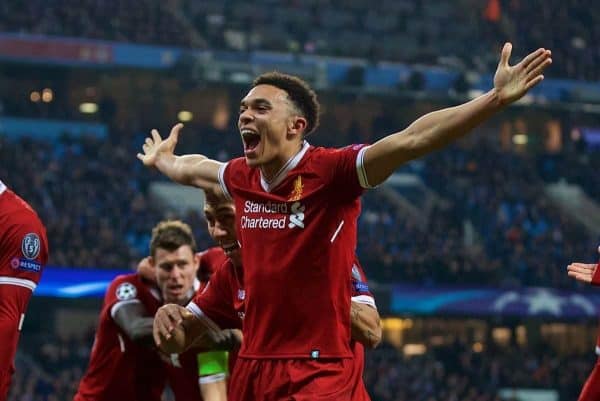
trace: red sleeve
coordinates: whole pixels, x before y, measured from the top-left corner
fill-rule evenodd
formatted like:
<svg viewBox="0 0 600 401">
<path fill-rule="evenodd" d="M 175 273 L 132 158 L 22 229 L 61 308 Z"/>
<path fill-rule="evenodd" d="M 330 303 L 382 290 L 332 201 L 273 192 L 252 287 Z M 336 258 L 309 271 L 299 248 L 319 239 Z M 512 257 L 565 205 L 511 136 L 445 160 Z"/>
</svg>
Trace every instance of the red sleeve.
<svg viewBox="0 0 600 401">
<path fill-rule="evenodd" d="M 209 283 L 202 292 L 196 294 L 187 307 L 196 317 L 201 318 L 205 316 L 214 321 L 221 329 L 234 328 L 239 328 L 238 318 L 233 303 L 233 290 L 228 277 L 229 265 L 224 265 L 214 273 Z"/>
<path fill-rule="evenodd" d="M 370 188 L 366 176 L 363 164 L 364 153 L 368 145 L 361 144 L 357 144 L 338 149 L 327 149 L 326 158 L 326 169 L 325 173 L 330 175 L 329 179 L 338 193 L 342 193 L 346 197 L 356 198 L 362 194 L 366 188 Z"/>
<path fill-rule="evenodd" d="M 13 363 L 17 348 L 21 327 L 29 300 L 32 294 L 31 289 L 16 285 L 0 285 L 0 386 L 0 400 L 7 394 L 11 376 L 14 371 Z"/>
<path fill-rule="evenodd" d="M 104 302 L 104 307 L 110 312 L 110 316 L 114 318 L 115 312 L 123 305 L 131 303 L 140 303 L 142 302 L 141 298 L 145 289 L 136 274 L 120 275 L 112 281 L 106 292 Z"/>
<path fill-rule="evenodd" d="M 240 170 L 240 163 L 244 159 L 237 158 L 223 164 L 219 170 L 218 177 L 219 184 L 222 191 L 227 199 L 233 200 L 234 185 L 232 185 L 232 177 L 239 176 Z"/>
<path fill-rule="evenodd" d="M 34 213 L 26 211 L 12 214 L 10 221 L 5 230 L 0 240 L 0 284 L 11 284 L 28 288 L 33 291 L 39 282 L 43 268 L 46 264 L 48 259 L 48 245 L 45 228 Z"/>
</svg>

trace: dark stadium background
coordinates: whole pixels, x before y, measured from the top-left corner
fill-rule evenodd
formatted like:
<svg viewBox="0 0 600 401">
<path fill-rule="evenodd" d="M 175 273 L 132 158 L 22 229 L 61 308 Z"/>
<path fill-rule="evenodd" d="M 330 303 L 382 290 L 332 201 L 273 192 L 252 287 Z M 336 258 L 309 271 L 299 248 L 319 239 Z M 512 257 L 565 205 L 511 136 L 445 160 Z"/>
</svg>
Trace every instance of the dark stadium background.
<svg viewBox="0 0 600 401">
<path fill-rule="evenodd" d="M 569 280 L 565 266 L 572 261 L 596 262 L 600 230 L 600 10 L 593 1 L 458 0 L 454 1 L 365 0 L 245 1 L 201 0 L 137 1 L 3 0 L 0 4 L 0 178 L 35 207 L 46 224 L 51 247 L 50 264 L 31 303 L 22 334 L 10 401 L 50 401 L 71 399 L 87 363 L 103 289 L 117 271 L 132 269 L 147 252 L 150 228 L 163 217 L 181 217 L 193 226 L 201 248 L 211 246 L 201 213 L 201 198 L 183 204 L 169 202 L 164 191 L 176 191 L 162 175 L 145 169 L 135 157 L 151 127 L 165 133 L 178 120 L 186 124 L 177 153 L 201 152 L 223 161 L 241 155 L 241 143 L 235 127 L 239 102 L 254 75 L 274 69 L 303 76 L 317 88 L 324 108 L 321 127 L 309 140 L 312 144 L 333 146 L 369 142 L 398 130 L 428 111 L 465 101 L 490 87 L 500 49 L 507 39 L 514 44 L 513 62 L 538 46 L 552 49 L 554 62 L 544 81 L 529 95 L 455 145 L 404 167 L 388 183 L 364 196 L 358 252 L 384 320 L 385 343 L 366 355 L 365 380 L 374 401 L 467 401 L 508 400 L 545 401 L 574 400 L 595 361 L 594 350 L 600 304 L 600 292 Z"/>
</svg>

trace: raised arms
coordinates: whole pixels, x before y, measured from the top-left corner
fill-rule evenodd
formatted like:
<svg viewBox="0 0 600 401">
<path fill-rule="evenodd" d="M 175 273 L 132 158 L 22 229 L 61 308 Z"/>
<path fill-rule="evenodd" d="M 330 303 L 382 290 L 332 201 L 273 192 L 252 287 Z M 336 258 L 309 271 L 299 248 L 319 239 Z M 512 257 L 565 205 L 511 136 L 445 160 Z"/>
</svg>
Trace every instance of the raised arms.
<svg viewBox="0 0 600 401">
<path fill-rule="evenodd" d="M 152 138 L 148 137 L 143 145 L 143 153 L 138 153 L 137 158 L 141 160 L 146 166 L 155 167 L 162 173 L 166 175 L 174 181 L 186 185 L 195 186 L 207 190 L 215 191 L 215 193 L 222 193 L 218 184 L 218 173 L 222 163 L 208 158 L 202 155 L 197 154 L 177 156 L 173 153 L 178 140 L 180 132 L 183 127 L 183 124 L 177 124 L 172 128 L 168 137 L 163 140 L 157 130 L 152 130 L 151 134 Z"/>
<path fill-rule="evenodd" d="M 502 51 L 501 58 L 494 79 L 494 88 L 482 96 L 461 105 L 444 109 L 430 113 L 418 119 L 402 131 L 390 135 L 378 141 L 367 149 L 364 156 L 364 165 L 369 185 L 375 186 L 383 182 L 402 164 L 436 150 L 465 135 L 507 105 L 516 101 L 526 94 L 529 90 L 543 80 L 543 70 L 551 64 L 551 51 L 541 48 L 531 53 L 515 66 L 509 66 L 509 59 L 513 45 L 506 43 Z"/>
</svg>

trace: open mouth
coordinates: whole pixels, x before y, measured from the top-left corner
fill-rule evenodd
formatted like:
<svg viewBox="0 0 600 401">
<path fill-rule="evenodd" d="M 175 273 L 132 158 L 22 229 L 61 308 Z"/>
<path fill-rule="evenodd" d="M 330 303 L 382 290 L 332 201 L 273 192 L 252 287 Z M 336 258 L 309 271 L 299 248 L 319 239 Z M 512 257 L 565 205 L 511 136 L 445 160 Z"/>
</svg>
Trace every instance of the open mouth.
<svg viewBox="0 0 600 401">
<path fill-rule="evenodd" d="M 259 144 L 261 140 L 261 136 L 255 131 L 248 129 L 241 130 L 241 134 L 244 144 L 244 148 L 245 152 L 250 152 L 256 149 Z"/>
<path fill-rule="evenodd" d="M 183 289 L 183 285 L 179 284 L 175 285 L 169 285 L 167 288 L 170 293 L 174 293 L 176 294 L 180 293 Z"/>
</svg>

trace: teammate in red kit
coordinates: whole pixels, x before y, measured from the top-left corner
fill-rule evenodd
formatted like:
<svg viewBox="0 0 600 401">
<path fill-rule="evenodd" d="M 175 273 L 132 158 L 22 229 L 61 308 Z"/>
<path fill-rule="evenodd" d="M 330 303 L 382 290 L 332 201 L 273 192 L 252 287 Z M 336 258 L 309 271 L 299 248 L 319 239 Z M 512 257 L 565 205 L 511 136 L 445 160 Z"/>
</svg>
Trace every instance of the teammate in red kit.
<svg viewBox="0 0 600 401">
<path fill-rule="evenodd" d="M 156 237 L 151 248 L 152 255 L 149 260 L 156 273 L 156 281 L 162 293 L 164 302 L 185 306 L 197 292 L 202 291 L 209 281 L 198 281 L 197 276 L 201 258 L 205 258 L 205 277 L 209 278 L 213 269 L 211 262 L 222 260 L 223 256 L 212 251 L 201 254 L 196 253 L 196 245 L 191 228 L 186 224 L 179 221 L 168 221 L 158 225 L 157 229 L 170 234 Z M 228 340 L 230 335 L 229 331 L 219 333 L 222 340 L 218 344 L 214 337 L 204 339 L 203 344 L 180 353 L 169 353 L 169 361 L 166 368 L 168 380 L 177 401 L 213 401 L 226 400 L 227 389 L 226 384 L 227 362 L 227 352 L 216 348 L 230 347 L 232 342 Z"/>
<path fill-rule="evenodd" d="M 45 227 L 34 210 L 27 203 L 6 187 L 4 183 L 0 180 L 0 358 L 0 401 L 7 399 L 12 375 L 14 371 L 14 358 L 17 348 L 21 328 L 29 300 L 41 277 L 42 271 L 48 260 L 48 245 Z"/>
<path fill-rule="evenodd" d="M 599 358 L 598 359 L 584 386 L 578 399 L 578 401 L 596 401 L 600 400 L 600 335 L 599 333 L 597 340 L 595 351 Z M 570 264 L 567 268 L 569 276 L 574 278 L 579 281 L 596 286 L 600 286 L 600 263 L 586 263 L 576 262 Z M 597 248 L 600 255 L 600 247 Z"/>
<path fill-rule="evenodd" d="M 120 399 L 131 401 L 160 401 L 166 380 L 165 365 L 153 347 L 152 334 L 153 315 L 162 304 L 162 298 L 160 292 L 151 281 L 145 280 L 138 272 L 117 277 L 110 285 L 106 293 L 89 365 L 75 396 L 75 401 L 112 401 Z M 161 247 L 172 245 L 163 239 L 178 235 L 177 227 L 172 227 L 167 223 L 160 223 L 153 229 L 150 247 L 153 258 L 159 252 L 166 251 Z"/>
<path fill-rule="evenodd" d="M 372 145 L 354 145 L 338 150 L 310 146 L 304 139 L 318 126 L 319 105 L 314 91 L 300 78 L 278 73 L 269 73 L 259 76 L 241 103 L 238 127 L 244 146 L 244 157 L 223 164 L 200 155 L 174 156 L 174 150 L 182 124 L 175 125 L 166 141 L 154 129 L 138 157 L 145 165 L 154 166 L 175 181 L 223 194 L 234 201 L 236 209 L 236 225 L 244 265 L 245 315 L 243 329 L 244 338 L 236 366 L 237 375 L 231 393 L 235 400 L 255 399 L 270 400 L 311 400 L 350 399 L 353 385 L 346 380 L 352 368 L 352 356 L 350 330 L 350 278 L 356 244 L 356 223 L 360 210 L 360 196 L 365 189 L 382 183 L 402 164 L 433 151 L 464 135 L 509 104 L 517 100 L 543 79 L 542 71 L 551 63 L 549 50 L 539 49 L 514 66 L 508 66 L 512 46 L 505 44 L 494 80 L 494 88 L 487 93 L 465 104 L 427 114 L 402 131 L 388 136 Z"/>
<path fill-rule="evenodd" d="M 235 209 L 232 202 L 207 195 L 204 210 L 210 236 L 221 246 L 222 252 L 230 259 L 221 267 L 216 269 L 205 291 L 199 292 L 187 306 L 192 315 L 182 310 L 175 305 L 166 305 L 159 310 L 155 317 L 155 339 L 160 343 L 162 334 L 167 335 L 167 326 L 184 323 L 186 337 L 180 346 L 182 350 L 193 341 L 195 337 L 203 334 L 206 329 L 206 318 L 210 319 L 208 326 L 214 322 L 222 328 L 241 328 L 244 317 L 244 304 L 245 294 L 241 258 L 235 232 Z M 352 336 L 355 341 L 353 345 L 354 363 L 350 380 L 355 385 L 351 399 L 356 401 L 369 399 L 362 378 L 364 363 L 364 352 L 362 343 L 373 349 L 381 340 L 381 330 L 379 317 L 373 296 L 369 291 L 362 269 L 357 262 L 352 268 L 352 289 L 351 320 Z M 232 388 L 236 388 L 235 383 L 236 379 L 235 374 L 231 376 Z"/>
</svg>

